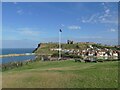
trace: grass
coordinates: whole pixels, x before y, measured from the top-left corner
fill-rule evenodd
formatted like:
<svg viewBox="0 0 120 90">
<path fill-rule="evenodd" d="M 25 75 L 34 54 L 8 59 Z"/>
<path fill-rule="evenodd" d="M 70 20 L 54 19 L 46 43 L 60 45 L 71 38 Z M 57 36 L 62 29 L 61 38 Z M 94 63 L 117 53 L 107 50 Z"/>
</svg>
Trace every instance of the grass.
<svg viewBox="0 0 120 90">
<path fill-rule="evenodd" d="M 40 47 L 35 51 L 35 53 L 40 54 L 52 54 L 56 52 L 57 51 L 52 51 L 49 49 L 54 48 L 59 48 L 59 47 L 58 43 L 42 43 Z M 87 49 L 88 45 L 89 44 L 76 44 L 78 43 L 70 44 L 64 44 L 62 43 L 61 45 L 62 49 L 76 49 L 74 50 L 78 49 L 83 50 L 83 49 Z"/>
<path fill-rule="evenodd" d="M 44 62 L 40 61 L 38 62 L 34 62 L 19 68 L 11 69 L 13 70 L 4 71 L 2 74 L 3 84 L 3 88 L 42 88 L 117 88 L 118 86 L 118 61 L 114 61 L 101 63 L 93 63 L 75 62 L 71 60 L 67 61 L 50 61 Z"/>
</svg>

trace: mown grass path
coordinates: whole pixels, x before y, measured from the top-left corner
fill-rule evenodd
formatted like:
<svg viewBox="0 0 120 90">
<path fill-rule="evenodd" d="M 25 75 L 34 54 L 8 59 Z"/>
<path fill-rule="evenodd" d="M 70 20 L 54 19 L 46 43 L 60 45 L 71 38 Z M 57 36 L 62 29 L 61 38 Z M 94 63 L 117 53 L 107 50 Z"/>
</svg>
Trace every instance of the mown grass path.
<svg viewBox="0 0 120 90">
<path fill-rule="evenodd" d="M 34 62 L 19 68 L 11 69 L 13 70 L 4 71 L 2 75 L 3 75 L 3 88 L 42 88 L 117 88 L 118 86 L 118 61 L 111 62 L 97 63 L 87 63 L 81 62 L 83 63 L 77 62 L 75 62 L 71 60 L 69 61 L 55 61 L 41 62 L 43 61 L 38 62 Z"/>
</svg>

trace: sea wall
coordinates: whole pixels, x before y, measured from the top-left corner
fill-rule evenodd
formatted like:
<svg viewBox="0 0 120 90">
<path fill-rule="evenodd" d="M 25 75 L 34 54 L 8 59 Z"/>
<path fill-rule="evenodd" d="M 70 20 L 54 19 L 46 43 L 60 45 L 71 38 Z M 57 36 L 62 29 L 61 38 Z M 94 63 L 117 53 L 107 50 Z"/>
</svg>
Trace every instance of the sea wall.
<svg viewBox="0 0 120 90">
<path fill-rule="evenodd" d="M 24 54 L 10 54 L 4 55 L 0 55 L 0 58 L 10 57 L 19 56 L 25 56 L 30 55 L 34 55 L 34 53 L 26 53 Z"/>
</svg>

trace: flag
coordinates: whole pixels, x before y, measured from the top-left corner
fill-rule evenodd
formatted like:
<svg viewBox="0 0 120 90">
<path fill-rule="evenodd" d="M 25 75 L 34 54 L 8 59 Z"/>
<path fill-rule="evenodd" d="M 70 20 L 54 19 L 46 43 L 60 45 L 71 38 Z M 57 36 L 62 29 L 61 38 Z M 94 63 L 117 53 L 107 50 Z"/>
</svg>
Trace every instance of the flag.
<svg viewBox="0 0 120 90">
<path fill-rule="evenodd" d="M 62 32 L 61 28 L 60 31 L 61 32 Z"/>
</svg>

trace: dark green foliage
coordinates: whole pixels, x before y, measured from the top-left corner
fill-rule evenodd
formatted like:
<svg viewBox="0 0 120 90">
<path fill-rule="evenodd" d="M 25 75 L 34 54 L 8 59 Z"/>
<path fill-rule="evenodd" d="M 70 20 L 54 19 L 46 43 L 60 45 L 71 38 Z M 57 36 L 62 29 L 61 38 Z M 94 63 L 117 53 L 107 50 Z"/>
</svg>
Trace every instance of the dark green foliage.
<svg viewBox="0 0 120 90">
<path fill-rule="evenodd" d="M 79 45 L 76 45 L 76 48 L 79 49 Z"/>
<path fill-rule="evenodd" d="M 79 56 L 75 54 L 70 54 L 67 52 L 68 53 L 64 53 L 60 54 L 63 56 L 61 57 L 70 58 L 79 58 L 83 59 L 82 56 Z M 54 57 L 58 57 L 59 55 L 59 53 L 55 53 L 51 56 Z"/>
<path fill-rule="evenodd" d="M 108 49 L 117 50 L 117 48 L 112 46 L 103 45 L 99 44 L 94 44 L 91 46 L 96 47 L 102 49 L 107 48 Z"/>
</svg>

